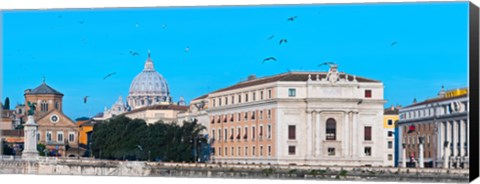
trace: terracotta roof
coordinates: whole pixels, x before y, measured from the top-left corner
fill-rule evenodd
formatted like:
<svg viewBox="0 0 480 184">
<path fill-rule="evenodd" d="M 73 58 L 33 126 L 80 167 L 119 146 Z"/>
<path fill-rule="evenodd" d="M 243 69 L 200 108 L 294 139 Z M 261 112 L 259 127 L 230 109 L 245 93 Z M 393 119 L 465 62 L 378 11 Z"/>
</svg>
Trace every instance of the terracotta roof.
<svg viewBox="0 0 480 184">
<path fill-rule="evenodd" d="M 260 78 L 255 79 L 247 81 L 240 82 L 234 85 L 212 92 L 213 93 L 221 92 L 224 91 L 237 89 L 247 87 L 269 83 L 281 81 L 307 81 L 308 79 L 308 75 L 311 75 L 311 80 L 316 80 L 316 75 L 318 74 L 320 79 L 326 78 L 327 73 L 325 72 L 289 72 L 285 73 L 282 73 L 277 75 Z M 359 82 L 370 83 L 379 83 L 380 81 L 365 78 L 356 76 L 356 80 Z M 345 73 L 340 73 L 339 79 L 345 79 Z M 348 80 L 352 81 L 353 80 L 353 76 L 352 75 L 348 75 Z"/>
<path fill-rule="evenodd" d="M 22 129 L 18 129 L 16 130 L 1 130 L 2 132 L 2 136 L 7 137 L 23 137 L 24 135 L 24 130 Z"/>
<path fill-rule="evenodd" d="M 429 99 L 428 99 L 424 101 L 407 106 L 405 108 L 413 107 L 427 104 L 432 103 L 445 101 L 455 99 L 461 98 L 468 97 L 468 94 L 466 94 L 462 95 L 453 97 L 446 98 L 444 97 L 440 97 Z"/>
<path fill-rule="evenodd" d="M 136 109 L 133 110 L 122 114 L 123 115 L 129 114 L 142 111 L 149 110 L 172 110 L 187 111 L 189 108 L 189 106 L 171 105 L 164 105 L 160 104 L 158 105 L 154 105 L 140 108 Z"/>
<path fill-rule="evenodd" d="M 45 83 L 42 83 L 41 85 L 27 93 L 28 94 L 49 94 L 62 95 L 63 97 L 63 94 L 52 88 Z"/>
<path fill-rule="evenodd" d="M 207 97 L 208 95 L 209 94 L 204 94 L 206 95 L 203 95 L 192 100 L 192 101 L 200 99 L 203 99 Z"/>
</svg>

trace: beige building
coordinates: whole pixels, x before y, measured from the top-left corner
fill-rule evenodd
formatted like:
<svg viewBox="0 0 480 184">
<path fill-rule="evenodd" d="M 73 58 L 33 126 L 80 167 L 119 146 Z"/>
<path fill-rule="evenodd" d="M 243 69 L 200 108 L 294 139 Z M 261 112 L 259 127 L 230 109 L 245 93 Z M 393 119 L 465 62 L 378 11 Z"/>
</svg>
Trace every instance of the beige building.
<svg viewBox="0 0 480 184">
<path fill-rule="evenodd" d="M 331 65 L 329 72 L 292 72 L 261 78 L 249 77 L 249 80 L 207 94 L 208 107 L 207 111 L 210 125 L 208 129 L 210 137 L 214 139 L 212 146 L 214 150 L 213 161 L 219 162 L 242 163 L 264 163 L 281 164 L 358 166 L 362 165 L 383 166 L 390 165 L 385 154 L 387 147 L 386 136 L 383 126 L 383 106 L 385 102 L 383 98 L 383 84 L 379 81 L 354 76 L 338 72 L 337 65 Z"/>
<path fill-rule="evenodd" d="M 38 130 L 37 139 L 39 144 L 44 144 L 50 155 L 56 155 L 64 157 L 75 157 L 82 154 L 84 150 L 79 150 L 78 145 L 78 134 L 79 128 L 73 120 L 72 120 L 62 112 L 62 100 L 64 95 L 56 90 L 47 85 L 45 81 L 39 86 L 32 90 L 29 89 L 25 90 L 25 104 L 32 103 L 37 103 L 34 115 L 34 119 L 38 126 Z M 25 110 L 29 112 L 30 108 L 27 104 Z"/>
<path fill-rule="evenodd" d="M 133 119 L 141 119 L 146 120 L 147 124 L 151 124 L 161 120 L 165 123 L 167 123 L 176 122 L 180 125 L 182 125 L 182 122 L 177 122 L 177 120 L 177 116 L 179 113 L 187 111 L 189 107 L 188 106 L 170 105 L 164 105 L 160 104 L 158 105 L 154 105 L 140 108 L 121 114 Z"/>
</svg>

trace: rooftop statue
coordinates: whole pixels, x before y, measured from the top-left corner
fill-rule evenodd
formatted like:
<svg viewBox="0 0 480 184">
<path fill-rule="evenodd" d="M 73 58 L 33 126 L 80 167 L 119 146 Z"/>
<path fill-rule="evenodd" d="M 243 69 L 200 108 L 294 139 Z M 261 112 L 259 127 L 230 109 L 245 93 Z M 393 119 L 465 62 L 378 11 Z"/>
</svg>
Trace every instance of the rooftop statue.
<svg viewBox="0 0 480 184">
<path fill-rule="evenodd" d="M 28 102 L 28 105 L 30 109 L 29 109 L 28 113 L 29 117 L 30 115 L 34 115 L 35 114 L 36 106 L 38 104 L 34 103 Z"/>
</svg>

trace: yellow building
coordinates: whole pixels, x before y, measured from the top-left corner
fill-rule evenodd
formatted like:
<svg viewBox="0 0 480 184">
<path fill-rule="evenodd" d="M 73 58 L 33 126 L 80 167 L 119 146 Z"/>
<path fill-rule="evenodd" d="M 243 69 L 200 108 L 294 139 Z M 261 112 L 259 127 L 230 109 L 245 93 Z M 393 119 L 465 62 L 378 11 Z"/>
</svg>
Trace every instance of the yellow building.
<svg viewBox="0 0 480 184">
<path fill-rule="evenodd" d="M 444 93 L 444 97 L 447 98 L 459 96 L 464 95 L 468 93 L 468 88 L 460 88 L 462 89 L 457 89 L 446 91 Z M 443 91 L 443 87 L 442 85 L 442 89 Z"/>
<path fill-rule="evenodd" d="M 90 120 L 87 120 L 83 121 L 78 121 L 77 123 L 79 126 L 79 144 L 82 145 L 88 146 L 89 136 L 93 131 L 93 129 L 94 121 Z"/>
<path fill-rule="evenodd" d="M 387 148 L 385 154 L 385 156 L 389 162 L 390 167 L 391 166 L 395 166 L 395 162 L 396 158 L 395 153 L 397 152 L 395 151 L 396 145 L 396 141 L 395 136 L 396 138 L 395 131 L 396 123 L 399 119 L 399 110 L 402 106 L 396 106 L 398 107 L 391 106 L 391 107 L 384 109 L 383 125 L 384 131 L 385 129 L 385 134 L 387 134 Z"/>
</svg>

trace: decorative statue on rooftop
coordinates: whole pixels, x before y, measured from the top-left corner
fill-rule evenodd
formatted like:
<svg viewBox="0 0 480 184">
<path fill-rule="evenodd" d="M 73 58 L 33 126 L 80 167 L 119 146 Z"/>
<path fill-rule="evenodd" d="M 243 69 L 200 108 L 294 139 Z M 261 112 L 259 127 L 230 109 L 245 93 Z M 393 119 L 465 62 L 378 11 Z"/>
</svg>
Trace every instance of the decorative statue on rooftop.
<svg viewBox="0 0 480 184">
<path fill-rule="evenodd" d="M 28 102 L 28 105 L 30 109 L 29 108 L 28 115 L 31 116 L 29 115 L 34 115 L 36 108 L 36 103 L 34 103 Z"/>
<path fill-rule="evenodd" d="M 329 63 L 330 67 L 329 71 L 326 77 L 329 82 L 330 80 L 330 83 L 334 84 L 338 81 L 339 77 L 338 66 L 337 64 L 330 64 Z"/>
</svg>

